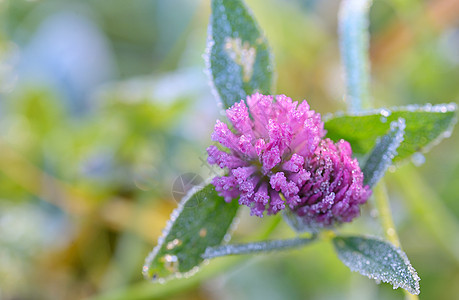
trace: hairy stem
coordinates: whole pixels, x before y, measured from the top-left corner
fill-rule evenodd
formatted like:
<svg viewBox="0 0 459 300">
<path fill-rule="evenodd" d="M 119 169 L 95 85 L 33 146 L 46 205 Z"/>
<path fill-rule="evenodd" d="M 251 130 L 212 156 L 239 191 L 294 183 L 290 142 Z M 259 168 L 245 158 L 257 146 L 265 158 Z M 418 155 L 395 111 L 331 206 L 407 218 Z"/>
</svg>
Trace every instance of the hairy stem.
<svg viewBox="0 0 459 300">
<path fill-rule="evenodd" d="M 374 188 L 374 194 L 375 198 L 376 206 L 378 210 L 379 216 L 386 238 L 396 247 L 400 247 L 400 243 L 398 235 L 396 231 L 395 226 L 393 220 L 386 188 L 385 184 L 382 179 L 379 184 Z"/>
<path fill-rule="evenodd" d="M 310 243 L 315 240 L 315 236 L 309 238 L 297 238 L 282 240 L 275 240 L 258 242 L 242 244 L 233 244 L 214 247 L 208 247 L 202 257 L 208 259 L 222 256 L 233 255 L 238 255 L 256 253 L 263 253 L 275 251 L 286 250 L 303 246 Z"/>
<path fill-rule="evenodd" d="M 349 112 L 357 112 L 370 106 L 370 94 L 369 89 L 370 75 L 369 52 L 369 10 L 373 0 L 343 0 L 340 7 L 339 18 L 340 51 L 344 67 L 346 86 L 346 100 Z"/>
<path fill-rule="evenodd" d="M 395 179 L 400 191 L 403 195 L 405 200 L 410 208 L 417 216 L 420 224 L 424 226 L 424 230 L 432 236 L 444 250 L 445 254 L 448 254 L 455 263 L 459 266 L 459 254 L 457 250 L 459 247 L 459 223 L 449 209 L 445 205 L 441 198 L 419 174 L 413 166 L 406 165 L 390 176 Z"/>
<path fill-rule="evenodd" d="M 401 244 L 393 221 L 390 205 L 385 183 L 382 179 L 379 184 L 374 188 L 374 196 L 376 204 L 379 214 L 380 221 L 384 231 L 385 237 L 395 246 L 401 248 Z M 417 295 L 411 295 L 408 291 L 404 290 L 405 295 L 405 299 L 410 300 L 415 300 L 419 299 Z"/>
</svg>

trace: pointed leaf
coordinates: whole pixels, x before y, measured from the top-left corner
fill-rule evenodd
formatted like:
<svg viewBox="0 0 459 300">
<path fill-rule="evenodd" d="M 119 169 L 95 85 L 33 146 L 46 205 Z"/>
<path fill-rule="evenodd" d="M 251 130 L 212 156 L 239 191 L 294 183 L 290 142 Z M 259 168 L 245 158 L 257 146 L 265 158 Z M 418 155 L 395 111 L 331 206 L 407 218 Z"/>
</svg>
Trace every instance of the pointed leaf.
<svg viewBox="0 0 459 300">
<path fill-rule="evenodd" d="M 453 103 L 450 104 L 417 106 L 398 107 L 390 109 L 381 109 L 377 111 L 366 112 L 356 115 L 350 115 L 342 114 L 329 119 L 325 123 L 325 128 L 327 131 L 327 136 L 333 140 L 344 139 L 351 143 L 353 152 L 357 154 L 367 154 L 374 146 L 378 137 L 382 136 L 389 130 L 391 122 L 400 118 L 405 119 L 406 126 L 404 139 L 397 151 L 398 153 L 394 159 L 394 163 L 403 160 L 418 152 L 426 152 L 443 138 L 449 137 L 456 121 L 456 117 L 457 105 Z"/>
<path fill-rule="evenodd" d="M 196 191 L 182 201 L 177 209 L 171 214 L 171 218 L 163 232 L 163 236 L 158 239 L 158 244 L 148 256 L 145 263 L 143 270 L 145 277 L 163 281 L 169 278 L 182 275 L 197 270 L 197 266 L 203 261 L 202 255 L 208 247 L 216 246 L 221 244 L 231 225 L 238 209 L 238 204 L 236 200 L 229 203 L 225 202 L 223 198 L 218 195 L 213 185 L 209 184 L 200 190 Z"/>
<path fill-rule="evenodd" d="M 393 159 L 397 153 L 397 149 L 402 142 L 404 137 L 405 122 L 404 118 L 397 121 L 391 122 L 390 132 L 380 138 L 367 159 L 363 168 L 362 171 L 364 175 L 364 185 L 374 186 L 384 175 L 386 171 L 391 164 Z"/>
<path fill-rule="evenodd" d="M 350 236 L 346 237 L 342 236 L 338 236 L 333 239 L 334 246 L 340 260 L 353 271 L 357 271 L 361 274 L 373 279 L 389 283 L 393 285 L 394 289 L 400 287 L 415 295 L 419 294 L 419 277 L 409 261 L 405 253 L 400 249 L 387 242 L 376 238 L 366 237 Z"/>
<path fill-rule="evenodd" d="M 224 108 L 228 108 L 237 102 L 256 92 L 270 94 L 273 81 L 273 61 L 268 44 L 251 13 L 241 0 L 211 0 L 212 12 L 210 20 L 208 43 L 206 55 L 207 68 L 215 91 Z"/>
</svg>

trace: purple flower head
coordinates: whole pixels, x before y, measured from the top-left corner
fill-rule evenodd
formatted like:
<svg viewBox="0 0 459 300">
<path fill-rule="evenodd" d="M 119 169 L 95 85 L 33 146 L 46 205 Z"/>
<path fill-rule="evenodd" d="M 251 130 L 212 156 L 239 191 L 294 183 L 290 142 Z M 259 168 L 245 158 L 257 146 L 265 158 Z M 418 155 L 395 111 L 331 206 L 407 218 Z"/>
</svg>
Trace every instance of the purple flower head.
<svg viewBox="0 0 459 300">
<path fill-rule="evenodd" d="M 356 159 L 351 159 L 352 152 L 349 142 L 341 140 L 334 144 L 330 139 L 324 139 L 316 149 L 314 155 L 306 159 L 305 168 L 311 175 L 310 179 L 303 185 L 299 193 L 301 200 L 298 206 L 293 209 L 293 211 L 303 226 L 312 229 L 332 227 L 337 223 L 349 222 L 360 214 L 359 206 L 365 203 L 372 193 L 368 186 L 363 186 L 363 174 Z"/>
<path fill-rule="evenodd" d="M 217 120 L 212 138 L 227 150 L 223 151 L 215 146 L 208 147 L 208 162 L 228 170 L 228 175 L 214 178 L 212 182 L 221 196 L 228 202 L 239 197 L 239 204 L 251 207 L 251 214 L 262 217 L 265 211 L 269 214 L 275 214 L 287 208 L 291 210 L 307 224 L 321 224 L 325 227 L 332 226 L 334 222 L 348 222 L 359 214 L 359 205 L 365 202 L 370 194 L 368 187 L 362 187 L 363 177 L 357 161 L 351 158 L 352 152 L 349 144 L 343 140 L 335 144 L 328 139 L 324 139 L 325 131 L 319 114 L 310 109 L 306 101 L 299 104 L 284 95 L 273 97 L 256 93 L 247 97 L 247 105 L 243 100 L 235 104 L 225 112 L 235 130 L 230 130 L 226 124 Z"/>
</svg>

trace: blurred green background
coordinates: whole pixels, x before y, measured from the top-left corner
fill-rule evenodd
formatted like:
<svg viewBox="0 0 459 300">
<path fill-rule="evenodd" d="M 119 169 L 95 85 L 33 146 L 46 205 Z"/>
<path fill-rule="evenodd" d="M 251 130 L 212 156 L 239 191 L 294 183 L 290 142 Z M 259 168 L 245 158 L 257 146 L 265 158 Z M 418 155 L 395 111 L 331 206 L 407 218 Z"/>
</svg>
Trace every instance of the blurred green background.
<svg viewBox="0 0 459 300">
<path fill-rule="evenodd" d="M 141 270 L 144 259 L 155 243 L 176 203 L 172 193 L 174 180 L 183 173 L 194 172 L 207 179 L 212 173 L 204 162 L 214 122 L 220 115 L 206 77 L 202 55 L 205 48 L 210 2 L 195 0 L 73 0 L 2 0 L 0 4 L 0 299 L 319 299 L 403 299 L 403 293 L 350 272 L 336 257 L 330 244 L 321 242 L 299 250 L 256 257 L 223 258 L 212 261 L 193 277 L 158 285 L 143 281 Z M 459 0 L 375 0 L 371 12 L 372 93 L 375 107 L 430 103 L 459 102 Z M 421 299 L 457 299 L 459 290 L 459 135 L 457 131 L 426 155 L 426 162 L 418 167 L 409 162 L 387 177 L 392 209 L 403 247 L 421 278 Z M 266 34 L 275 56 L 277 75 L 276 92 L 286 94 L 296 100 L 306 99 L 314 110 L 324 114 L 345 109 L 343 80 L 338 48 L 337 17 L 339 0 L 246 0 Z M 258 238 L 276 218 L 252 219 L 243 209 L 233 241 L 250 241 Z M 383 235 L 371 200 L 365 207 L 359 220 L 342 228 L 344 232 Z M 286 225 L 281 224 L 270 237 L 281 238 L 294 235 Z"/>
</svg>

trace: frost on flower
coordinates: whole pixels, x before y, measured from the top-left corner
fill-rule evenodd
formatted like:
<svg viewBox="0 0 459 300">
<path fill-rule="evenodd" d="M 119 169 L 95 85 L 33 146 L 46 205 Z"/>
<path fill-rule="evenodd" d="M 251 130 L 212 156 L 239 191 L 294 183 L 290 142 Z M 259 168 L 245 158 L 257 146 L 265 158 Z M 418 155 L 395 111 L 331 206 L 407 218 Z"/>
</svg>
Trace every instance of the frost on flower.
<svg viewBox="0 0 459 300">
<path fill-rule="evenodd" d="M 287 208 L 296 214 L 304 223 L 317 227 L 330 227 L 336 222 L 348 222 L 359 215 L 359 205 L 366 202 L 371 193 L 368 187 L 363 187 L 363 176 L 357 161 L 351 158 L 352 151 L 348 142 L 342 140 L 335 144 L 330 140 L 324 138 L 325 132 L 320 114 L 313 112 L 305 100 L 299 104 L 284 95 L 267 96 L 258 93 L 247 97 L 247 104 L 243 100 L 235 104 L 225 112 L 234 129 L 232 130 L 224 123 L 217 119 L 212 139 L 222 145 L 222 150 L 215 146 L 208 147 L 208 162 L 228 170 L 228 175 L 214 178 L 212 182 L 221 196 L 227 201 L 238 198 L 240 204 L 251 208 L 251 214 L 262 217 L 265 211 L 269 214 L 275 214 Z"/>
</svg>

